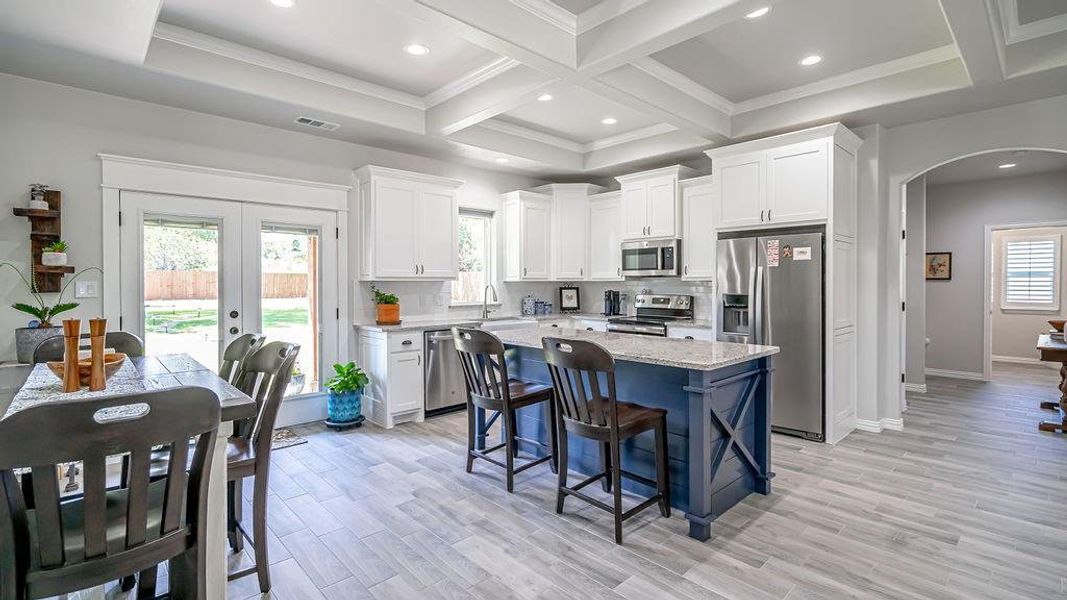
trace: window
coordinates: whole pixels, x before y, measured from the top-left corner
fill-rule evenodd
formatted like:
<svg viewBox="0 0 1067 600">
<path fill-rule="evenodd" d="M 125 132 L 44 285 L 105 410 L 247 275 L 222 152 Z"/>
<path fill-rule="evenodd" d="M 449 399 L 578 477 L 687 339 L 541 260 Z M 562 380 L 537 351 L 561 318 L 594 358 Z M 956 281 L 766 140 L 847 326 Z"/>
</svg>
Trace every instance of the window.
<svg viewBox="0 0 1067 600">
<path fill-rule="evenodd" d="M 1004 275 L 1003 280 L 1002 309 L 1019 310 L 1058 311 L 1060 300 L 1059 296 L 1060 268 L 1060 235 L 1048 236 L 1010 237 L 1004 239 L 1003 248 Z"/>
<path fill-rule="evenodd" d="M 461 210 L 459 218 L 459 268 L 458 278 L 452 282 L 451 295 L 451 304 L 456 305 L 478 303 L 482 302 L 485 285 L 492 281 L 493 254 L 492 231 L 493 213 L 469 210 Z"/>
</svg>

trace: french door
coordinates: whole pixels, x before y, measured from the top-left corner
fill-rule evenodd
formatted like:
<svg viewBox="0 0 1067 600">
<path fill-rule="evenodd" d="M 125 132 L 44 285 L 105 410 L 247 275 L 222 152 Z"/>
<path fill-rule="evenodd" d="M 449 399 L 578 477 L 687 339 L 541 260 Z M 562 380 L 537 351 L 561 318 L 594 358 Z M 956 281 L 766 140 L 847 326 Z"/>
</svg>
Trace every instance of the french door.
<svg viewBox="0 0 1067 600">
<path fill-rule="evenodd" d="M 269 341 L 289 341 L 302 346 L 289 395 L 317 392 L 329 366 L 337 360 L 339 339 L 336 219 L 336 212 L 123 191 L 120 196 L 120 312 L 122 329 L 141 335 L 150 354 L 185 352 L 215 370 L 227 345 L 246 332 L 264 333 Z"/>
</svg>

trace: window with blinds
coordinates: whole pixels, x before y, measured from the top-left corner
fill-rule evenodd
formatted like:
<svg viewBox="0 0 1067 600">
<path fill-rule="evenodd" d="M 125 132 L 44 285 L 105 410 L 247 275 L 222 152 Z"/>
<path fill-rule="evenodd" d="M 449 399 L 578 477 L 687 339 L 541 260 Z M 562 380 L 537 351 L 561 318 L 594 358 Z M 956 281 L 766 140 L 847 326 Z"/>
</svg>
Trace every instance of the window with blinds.
<svg viewBox="0 0 1067 600">
<path fill-rule="evenodd" d="M 1050 236 L 1015 238 L 1005 238 L 1003 248 L 1003 286 L 1002 305 L 1003 309 L 1059 311 L 1060 253 L 1060 236 Z"/>
</svg>

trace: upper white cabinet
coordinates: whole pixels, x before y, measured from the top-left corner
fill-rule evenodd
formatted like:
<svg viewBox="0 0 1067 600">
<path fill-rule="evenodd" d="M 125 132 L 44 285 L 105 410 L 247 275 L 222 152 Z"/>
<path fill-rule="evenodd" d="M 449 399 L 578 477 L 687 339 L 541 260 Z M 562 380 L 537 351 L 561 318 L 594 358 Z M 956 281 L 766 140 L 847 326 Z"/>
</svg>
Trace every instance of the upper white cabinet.
<svg viewBox="0 0 1067 600">
<path fill-rule="evenodd" d="M 622 189 L 622 208 L 623 240 L 671 237 L 678 237 L 680 233 L 681 202 L 679 180 L 696 174 L 693 170 L 682 166 L 674 166 L 665 168 L 617 177 Z"/>
<path fill-rule="evenodd" d="M 551 196 L 552 225 L 551 230 L 551 279 L 561 281 L 577 281 L 590 279 L 590 196 L 604 190 L 601 186 L 579 183 L 577 184 L 552 184 L 535 188 L 533 191 Z"/>
<path fill-rule="evenodd" d="M 504 195 L 505 243 L 505 281 L 526 281 L 549 280 L 551 276 L 551 229 L 552 199 L 549 195 L 525 191 L 516 191 Z"/>
<path fill-rule="evenodd" d="M 732 230 L 825 223 L 835 211 L 854 223 L 855 153 L 862 141 L 839 123 L 710 150 L 705 152 L 713 161 L 712 174 L 718 190 L 716 217 L 720 230 Z M 839 188 L 848 187 L 844 198 Z"/>
<path fill-rule="evenodd" d="M 705 281 L 714 279 L 716 272 L 716 255 L 717 243 L 715 207 L 718 196 L 718 188 L 714 185 L 712 175 L 682 181 L 682 213 L 681 280 L 690 280 Z"/>
<path fill-rule="evenodd" d="M 589 252 L 590 258 L 589 279 L 601 281 L 623 281 L 621 269 L 622 214 L 621 205 L 621 192 L 614 191 L 590 196 L 590 205 Z"/>
<path fill-rule="evenodd" d="M 458 273 L 458 191 L 463 181 L 376 166 L 365 166 L 356 171 L 358 209 L 351 213 L 350 219 L 361 234 L 361 255 L 359 259 L 359 275 L 361 280 L 437 280 L 454 279 Z"/>
</svg>

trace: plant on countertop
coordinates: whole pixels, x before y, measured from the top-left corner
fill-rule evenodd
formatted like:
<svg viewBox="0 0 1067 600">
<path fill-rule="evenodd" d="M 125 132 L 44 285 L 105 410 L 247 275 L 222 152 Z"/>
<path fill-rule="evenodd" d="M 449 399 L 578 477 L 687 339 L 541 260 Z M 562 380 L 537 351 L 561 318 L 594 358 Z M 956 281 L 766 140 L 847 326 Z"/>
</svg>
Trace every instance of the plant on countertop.
<svg viewBox="0 0 1067 600">
<path fill-rule="evenodd" d="M 60 313 L 66 312 L 78 307 L 80 303 L 68 302 L 63 302 L 63 297 L 69 285 L 85 272 L 93 270 L 103 273 L 99 267 L 89 267 L 73 275 L 62 288 L 53 304 L 46 303 L 32 276 L 28 279 L 14 264 L 7 262 L 0 263 L 0 268 L 7 266 L 16 272 L 33 298 L 36 304 L 16 303 L 11 305 L 14 309 L 31 315 L 41 321 L 40 327 L 52 327 L 51 320 Z"/>
<path fill-rule="evenodd" d="M 62 240 L 58 240 L 46 246 L 42 250 L 45 252 L 62 253 L 66 253 L 69 247 L 69 245 L 66 241 Z"/>
<path fill-rule="evenodd" d="M 336 375 L 325 382 L 324 386 L 332 392 L 336 394 L 344 394 L 361 390 L 370 382 L 369 378 L 353 361 L 346 364 L 337 363 L 333 365 Z"/>
<path fill-rule="evenodd" d="M 394 305 L 399 303 L 397 295 L 383 292 L 373 284 L 371 284 L 370 289 L 374 299 L 374 303 L 378 305 Z"/>
</svg>

